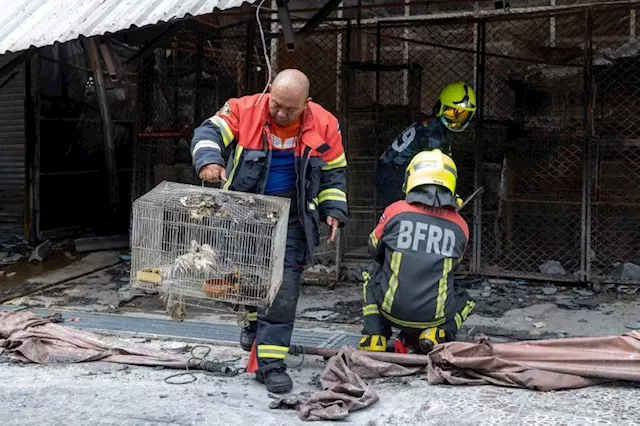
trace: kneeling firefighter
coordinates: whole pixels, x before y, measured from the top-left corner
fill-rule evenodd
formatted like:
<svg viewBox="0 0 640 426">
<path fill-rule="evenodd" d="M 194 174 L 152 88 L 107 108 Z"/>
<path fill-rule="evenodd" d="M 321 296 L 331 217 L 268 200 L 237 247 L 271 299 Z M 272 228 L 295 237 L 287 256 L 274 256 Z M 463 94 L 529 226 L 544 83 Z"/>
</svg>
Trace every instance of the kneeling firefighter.
<svg viewBox="0 0 640 426">
<path fill-rule="evenodd" d="M 372 274 L 365 273 L 363 314 L 364 318 L 363 336 L 359 344 L 361 350 L 385 351 L 392 333 L 391 325 L 401 330 L 396 341 L 396 351 L 401 352 L 407 351 L 427 353 L 438 343 L 454 340 L 461 325 L 475 308 L 475 302 L 471 301 L 466 290 L 455 288 L 454 273 L 460 262 L 469 240 L 469 227 L 458 211 L 461 201 L 456 195 L 457 168 L 453 160 L 438 149 L 421 152 L 414 156 L 406 169 L 403 190 L 406 196 L 404 200 L 397 201 L 386 208 L 377 226 L 370 235 L 369 244 L 371 253 L 376 264 Z"/>
</svg>

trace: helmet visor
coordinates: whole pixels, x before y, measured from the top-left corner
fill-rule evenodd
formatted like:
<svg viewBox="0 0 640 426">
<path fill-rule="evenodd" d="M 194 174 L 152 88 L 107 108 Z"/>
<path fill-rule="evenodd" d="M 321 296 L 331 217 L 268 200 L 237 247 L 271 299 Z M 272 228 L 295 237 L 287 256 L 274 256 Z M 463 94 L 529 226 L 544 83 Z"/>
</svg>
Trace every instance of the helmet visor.
<svg viewBox="0 0 640 426">
<path fill-rule="evenodd" d="M 446 106 L 443 111 L 442 116 L 446 122 L 447 126 L 452 129 L 460 129 L 464 127 L 471 119 L 473 115 L 473 112 L 468 110 L 454 107 Z"/>
</svg>

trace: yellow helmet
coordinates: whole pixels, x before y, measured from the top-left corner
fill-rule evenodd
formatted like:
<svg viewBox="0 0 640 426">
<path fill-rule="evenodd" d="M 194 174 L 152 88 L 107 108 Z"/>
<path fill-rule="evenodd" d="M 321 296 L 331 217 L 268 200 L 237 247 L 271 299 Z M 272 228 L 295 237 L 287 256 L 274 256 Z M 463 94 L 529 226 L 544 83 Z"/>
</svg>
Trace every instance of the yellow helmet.
<svg viewBox="0 0 640 426">
<path fill-rule="evenodd" d="M 447 189 L 455 196 L 457 180 L 457 167 L 453 160 L 438 149 L 420 152 L 413 157 L 406 170 L 404 188 L 405 194 L 409 194 L 413 190 L 418 187 L 424 185 L 437 185 L 442 186 Z"/>
<path fill-rule="evenodd" d="M 449 84 L 444 87 L 434 108 L 435 115 L 439 118 L 446 128 L 453 132 L 462 132 L 468 127 L 477 110 L 476 96 L 473 90 L 470 86 L 463 82 L 458 81 Z"/>
</svg>

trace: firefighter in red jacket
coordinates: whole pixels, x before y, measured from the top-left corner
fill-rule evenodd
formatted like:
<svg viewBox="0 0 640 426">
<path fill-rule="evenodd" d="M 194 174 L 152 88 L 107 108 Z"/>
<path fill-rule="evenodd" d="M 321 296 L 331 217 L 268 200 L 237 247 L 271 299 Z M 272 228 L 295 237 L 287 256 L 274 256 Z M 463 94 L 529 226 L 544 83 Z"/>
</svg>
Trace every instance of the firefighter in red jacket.
<svg viewBox="0 0 640 426">
<path fill-rule="evenodd" d="M 404 200 L 397 201 L 386 208 L 378 224 L 370 236 L 369 245 L 377 267 L 371 275 L 365 273 L 363 317 L 364 321 L 363 336 L 360 342 L 360 349 L 374 351 L 386 351 L 392 325 L 402 330 L 398 337 L 405 347 L 412 346 L 414 351 L 428 353 L 435 344 L 453 340 L 462 323 L 474 309 L 475 302 L 471 301 L 466 290 L 455 288 L 454 274 L 468 244 L 469 234 L 468 225 L 457 211 L 461 201 L 456 196 L 457 169 L 453 160 L 438 149 L 418 153 L 407 166 L 403 188 L 406 195 Z"/>
<path fill-rule="evenodd" d="M 337 118 L 309 98 L 309 81 L 303 73 L 290 68 L 276 75 L 268 93 L 229 99 L 220 110 L 195 130 L 191 146 L 193 164 L 201 179 L 212 182 L 223 181 L 225 189 L 291 198 L 291 205 L 287 236 L 283 283 L 273 303 L 266 314 L 249 309 L 249 326 L 242 330 L 240 340 L 242 348 L 250 352 L 255 339 L 257 347 L 258 367 L 255 379 L 264 384 L 269 392 L 288 392 L 292 387 L 292 380 L 286 372 L 284 361 L 289 349 L 299 292 L 299 280 L 306 262 L 319 242 L 319 228 L 325 222 L 331 229 L 330 240 L 333 241 L 337 228 L 344 226 L 348 214 L 346 192 L 346 171 L 347 165 Z M 223 153 L 228 147 L 234 149 L 225 168 Z"/>
</svg>

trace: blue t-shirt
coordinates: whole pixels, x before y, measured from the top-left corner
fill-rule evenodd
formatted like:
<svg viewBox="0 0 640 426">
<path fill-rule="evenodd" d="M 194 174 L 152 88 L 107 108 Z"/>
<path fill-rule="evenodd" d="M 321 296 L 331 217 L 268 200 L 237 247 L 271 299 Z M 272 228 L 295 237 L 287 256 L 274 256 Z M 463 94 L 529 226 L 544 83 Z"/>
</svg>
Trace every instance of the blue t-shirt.
<svg viewBox="0 0 640 426">
<path fill-rule="evenodd" d="M 273 194 L 290 190 L 295 187 L 296 177 L 294 153 L 294 150 L 284 151 L 273 150 L 271 153 L 272 154 L 270 167 L 265 188 L 265 195 Z"/>
</svg>

